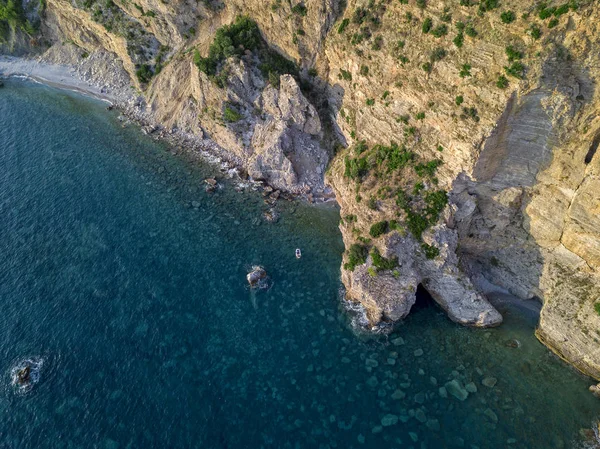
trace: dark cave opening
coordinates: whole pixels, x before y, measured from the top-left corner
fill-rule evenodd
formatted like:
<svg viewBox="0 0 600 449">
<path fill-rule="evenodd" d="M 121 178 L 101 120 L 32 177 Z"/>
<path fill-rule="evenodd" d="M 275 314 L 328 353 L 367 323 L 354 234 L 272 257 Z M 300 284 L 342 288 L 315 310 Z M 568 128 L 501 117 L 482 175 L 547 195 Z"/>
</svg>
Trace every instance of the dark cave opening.
<svg viewBox="0 0 600 449">
<path fill-rule="evenodd" d="M 411 307 L 411 313 L 420 310 L 435 306 L 436 303 L 432 297 L 422 284 L 418 284 L 416 292 L 416 300 L 415 304 Z"/>
</svg>

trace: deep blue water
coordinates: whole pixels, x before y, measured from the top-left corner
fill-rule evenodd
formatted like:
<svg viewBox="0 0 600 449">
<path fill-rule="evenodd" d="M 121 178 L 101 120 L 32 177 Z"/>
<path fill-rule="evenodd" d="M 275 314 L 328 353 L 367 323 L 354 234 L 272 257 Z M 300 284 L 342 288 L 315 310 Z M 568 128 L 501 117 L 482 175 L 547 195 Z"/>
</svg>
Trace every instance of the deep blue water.
<svg viewBox="0 0 600 449">
<path fill-rule="evenodd" d="M 536 318 L 511 309 L 506 312 L 506 323 L 498 329 L 472 330 L 452 324 L 437 307 L 425 301 L 392 335 L 369 335 L 356 330 L 340 300 L 339 269 L 343 247 L 337 227 L 339 212 L 332 206 L 313 207 L 295 202 L 280 202 L 281 221 L 268 225 L 260 216 L 266 208 L 259 192 L 236 192 L 231 181 L 214 194 L 205 193 L 203 180 L 216 170 L 171 153 L 173 149 L 142 135 L 134 126 L 125 127 L 97 101 L 12 79 L 0 94 L 0 448 L 462 448 L 580 448 L 600 414 L 600 402 L 586 391 L 590 382 L 557 359 L 532 336 Z M 24 394 L 10 384 L 10 370 L 24 358 L 43 359 L 39 383 Z M 274 282 L 271 290 L 254 293 L 246 288 L 245 275 L 252 264 L 263 264 Z M 473 391 L 463 402 L 439 389 L 453 379 Z M 303 259 L 295 260 L 294 248 L 303 248 Z M 492 377 L 498 381 L 490 388 L 481 382 Z"/>
</svg>

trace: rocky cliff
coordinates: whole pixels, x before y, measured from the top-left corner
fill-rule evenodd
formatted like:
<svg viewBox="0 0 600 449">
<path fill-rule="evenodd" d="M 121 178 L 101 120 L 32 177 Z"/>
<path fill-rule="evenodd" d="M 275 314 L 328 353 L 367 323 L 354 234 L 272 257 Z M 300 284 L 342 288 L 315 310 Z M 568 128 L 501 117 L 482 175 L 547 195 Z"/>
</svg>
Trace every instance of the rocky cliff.
<svg viewBox="0 0 600 449">
<path fill-rule="evenodd" d="M 83 77 L 120 95 L 120 105 L 151 125 L 217 146 L 213 147 L 245 169 L 250 176 L 291 192 L 325 192 L 324 178 L 332 186 L 341 209 L 341 231 L 347 248 L 341 273 L 349 299 L 363 303 L 373 324 L 404 318 L 414 303 L 417 286 L 422 284 L 455 322 L 476 326 L 499 325 L 501 317 L 485 297 L 483 287 L 491 282 L 522 298 L 538 297 L 544 304 L 537 336 L 556 353 L 586 373 L 600 380 L 600 157 L 595 154 L 600 141 L 597 87 L 600 7 L 588 0 L 531 4 L 518 0 L 384 1 L 365 0 L 257 1 L 84 1 L 48 0 L 41 9 L 24 8 L 16 22 L 0 12 L 4 52 L 39 54 L 44 60 L 75 66 Z M 259 39 L 243 25 L 235 25 L 239 16 L 247 16 L 260 32 Z M 27 27 L 41 17 L 38 27 Z"/>
</svg>

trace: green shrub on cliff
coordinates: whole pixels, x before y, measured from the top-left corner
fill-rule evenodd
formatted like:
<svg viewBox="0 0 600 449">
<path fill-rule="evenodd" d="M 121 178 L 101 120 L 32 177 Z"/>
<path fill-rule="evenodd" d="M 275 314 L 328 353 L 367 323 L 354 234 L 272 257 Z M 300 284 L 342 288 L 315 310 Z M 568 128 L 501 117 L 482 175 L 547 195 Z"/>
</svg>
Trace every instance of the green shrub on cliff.
<svg viewBox="0 0 600 449">
<path fill-rule="evenodd" d="M 439 159 L 435 159 L 425 163 L 418 164 L 414 166 L 415 171 L 419 177 L 433 177 L 438 167 L 442 165 L 443 161 Z"/>
<path fill-rule="evenodd" d="M 194 62 L 198 69 L 210 77 L 214 82 L 223 87 L 226 80 L 221 74 L 223 62 L 230 57 L 241 57 L 248 51 L 254 51 L 260 61 L 259 67 L 264 77 L 269 80 L 278 87 L 280 75 L 287 74 L 298 76 L 298 69 L 295 63 L 287 59 L 270 48 L 262 38 L 256 22 L 246 16 L 238 16 L 234 23 L 219 28 L 209 49 L 209 55 L 203 58 L 196 49 L 194 56 Z"/>
<path fill-rule="evenodd" d="M 406 217 L 405 223 L 408 230 L 417 240 L 421 240 L 422 233 L 430 226 L 434 225 L 438 221 L 440 213 L 445 207 L 448 201 L 446 192 L 442 190 L 436 191 L 426 191 L 424 197 L 415 196 L 413 199 L 403 190 L 401 189 L 397 192 L 396 203 L 405 213 Z M 414 195 L 418 195 L 423 189 L 412 189 L 417 190 Z"/>
<path fill-rule="evenodd" d="M 424 199 L 426 206 L 425 211 L 430 223 L 433 224 L 436 222 L 441 212 L 445 207 L 447 205 L 448 201 L 447 193 L 442 190 L 431 192 L 427 192 Z"/>
<path fill-rule="evenodd" d="M 499 0 L 481 0 L 479 4 L 479 10 L 478 12 L 480 15 L 486 12 L 496 8 L 499 6 Z"/>
<path fill-rule="evenodd" d="M 510 45 L 505 48 L 505 52 L 507 56 L 508 60 L 508 62 L 511 62 L 519 60 L 523 58 L 523 52 L 517 50 L 514 46 Z"/>
<path fill-rule="evenodd" d="M 35 29 L 28 20 L 23 9 L 22 2 L 19 0 L 0 0 L 0 24 L 4 24 L 4 26 L 0 28 L 0 41 L 8 41 L 8 30 L 14 31 L 19 29 L 31 35 L 35 33 Z"/>
<path fill-rule="evenodd" d="M 351 21 L 347 18 L 344 18 L 338 27 L 337 32 L 338 30 L 338 34 L 340 34 L 344 33 L 345 29 L 346 29 L 350 22 Z"/>
<path fill-rule="evenodd" d="M 506 67 L 505 68 L 506 73 L 511 76 L 521 79 L 523 78 L 525 70 L 525 66 L 520 62 L 518 61 L 514 61 L 510 66 Z"/>
<path fill-rule="evenodd" d="M 474 27 L 470 24 L 467 24 L 465 28 L 465 34 L 470 37 L 472 38 L 476 37 L 478 33 L 477 32 Z"/>
<path fill-rule="evenodd" d="M 533 39 L 537 40 L 541 38 L 542 32 L 539 26 L 532 24 L 529 29 L 529 33 Z"/>
<path fill-rule="evenodd" d="M 480 118 L 479 118 L 477 109 L 474 107 L 463 107 L 463 111 L 461 115 L 460 116 L 461 119 L 465 120 L 469 118 L 470 118 L 476 122 L 479 122 Z"/>
<path fill-rule="evenodd" d="M 377 238 L 382 235 L 388 232 L 389 226 L 388 222 L 386 221 L 381 221 L 374 224 L 370 227 L 369 233 L 373 238 Z"/>
<path fill-rule="evenodd" d="M 398 260 L 396 257 L 389 259 L 386 258 L 381 255 L 377 247 L 373 247 L 370 253 L 372 260 L 374 266 L 379 269 L 384 270 L 392 270 L 398 266 Z"/>
<path fill-rule="evenodd" d="M 229 123 L 233 123 L 237 122 L 242 119 L 243 116 L 237 111 L 232 107 L 230 105 L 226 105 L 223 112 L 223 118 L 225 121 Z"/>
<path fill-rule="evenodd" d="M 462 47 L 464 43 L 464 35 L 461 31 L 460 33 L 456 35 L 456 36 L 453 40 L 454 45 L 458 48 L 462 48 Z"/>
<path fill-rule="evenodd" d="M 516 18 L 516 16 L 514 12 L 510 11 L 506 11 L 502 13 L 501 14 L 501 21 L 505 24 L 509 24 L 513 22 Z"/>
<path fill-rule="evenodd" d="M 345 169 L 344 176 L 354 180 L 360 181 L 362 177 L 367 175 L 369 170 L 368 163 L 366 158 L 360 158 L 352 159 L 346 156 L 345 161 Z"/>
<path fill-rule="evenodd" d="M 422 24 L 422 32 L 425 34 L 429 33 L 433 26 L 433 22 L 431 18 L 430 19 L 429 17 L 425 19 Z"/>
<path fill-rule="evenodd" d="M 354 270 L 356 266 L 361 265 L 365 263 L 368 255 L 368 250 L 366 246 L 356 243 L 351 245 L 348 251 L 348 262 L 344 264 L 344 269 L 351 271 L 355 271 Z"/>
<path fill-rule="evenodd" d="M 306 16 L 307 12 L 307 7 L 301 3 L 294 5 L 291 9 L 292 13 L 302 16 Z"/>
<path fill-rule="evenodd" d="M 448 29 L 447 25 L 443 24 L 441 24 L 431 31 L 431 34 L 437 38 L 440 38 L 448 34 Z"/>
<path fill-rule="evenodd" d="M 467 63 L 462 65 L 459 72 L 459 76 L 462 78 L 464 78 L 468 76 L 472 76 L 470 71 L 472 67 L 471 66 L 471 65 Z"/>
<path fill-rule="evenodd" d="M 151 79 L 153 75 L 153 73 L 149 65 L 145 64 L 143 64 L 135 72 L 138 79 L 140 83 L 144 84 L 148 83 Z"/>
<path fill-rule="evenodd" d="M 498 79 L 496 82 L 496 86 L 499 88 L 503 89 L 507 88 L 509 84 L 509 80 L 503 75 L 499 75 Z"/>
<path fill-rule="evenodd" d="M 426 244 L 427 243 L 422 243 L 421 247 L 424 252 L 427 259 L 433 259 L 439 255 L 439 250 L 437 247 Z"/>
<path fill-rule="evenodd" d="M 594 308 L 597 314 L 600 315 L 600 302 L 594 304 Z"/>
</svg>

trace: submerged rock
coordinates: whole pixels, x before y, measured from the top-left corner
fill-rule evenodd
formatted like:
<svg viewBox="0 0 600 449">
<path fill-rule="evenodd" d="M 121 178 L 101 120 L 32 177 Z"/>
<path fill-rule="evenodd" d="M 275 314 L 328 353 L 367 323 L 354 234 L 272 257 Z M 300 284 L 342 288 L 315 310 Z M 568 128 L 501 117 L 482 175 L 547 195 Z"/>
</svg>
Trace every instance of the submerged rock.
<svg viewBox="0 0 600 449">
<path fill-rule="evenodd" d="M 497 379 L 493 377 L 487 377 L 482 380 L 482 384 L 485 386 L 489 388 L 493 388 L 496 384 L 497 383 Z"/>
<path fill-rule="evenodd" d="M 448 393 L 461 401 L 466 400 L 469 394 L 468 392 L 461 384 L 458 380 L 454 379 L 454 380 L 450 381 L 445 384 L 445 388 Z"/>
<path fill-rule="evenodd" d="M 406 395 L 402 390 L 398 389 L 391 395 L 391 398 L 395 400 L 400 400 L 405 398 L 406 396 Z"/>
<path fill-rule="evenodd" d="M 273 223 L 277 222 L 279 218 L 279 214 L 274 208 L 270 208 L 270 209 L 264 212 L 263 214 L 263 218 L 268 222 Z"/>
<path fill-rule="evenodd" d="M 484 414 L 491 422 L 495 424 L 498 423 L 498 417 L 494 411 L 493 411 L 489 408 L 487 408 L 484 412 Z"/>
<path fill-rule="evenodd" d="M 390 414 L 386 414 L 381 420 L 381 425 L 385 427 L 388 427 L 397 424 L 399 419 L 397 415 Z"/>
<path fill-rule="evenodd" d="M 476 386 L 474 382 L 469 382 L 469 383 L 465 385 L 465 389 L 470 393 L 475 393 L 478 391 Z"/>
</svg>

